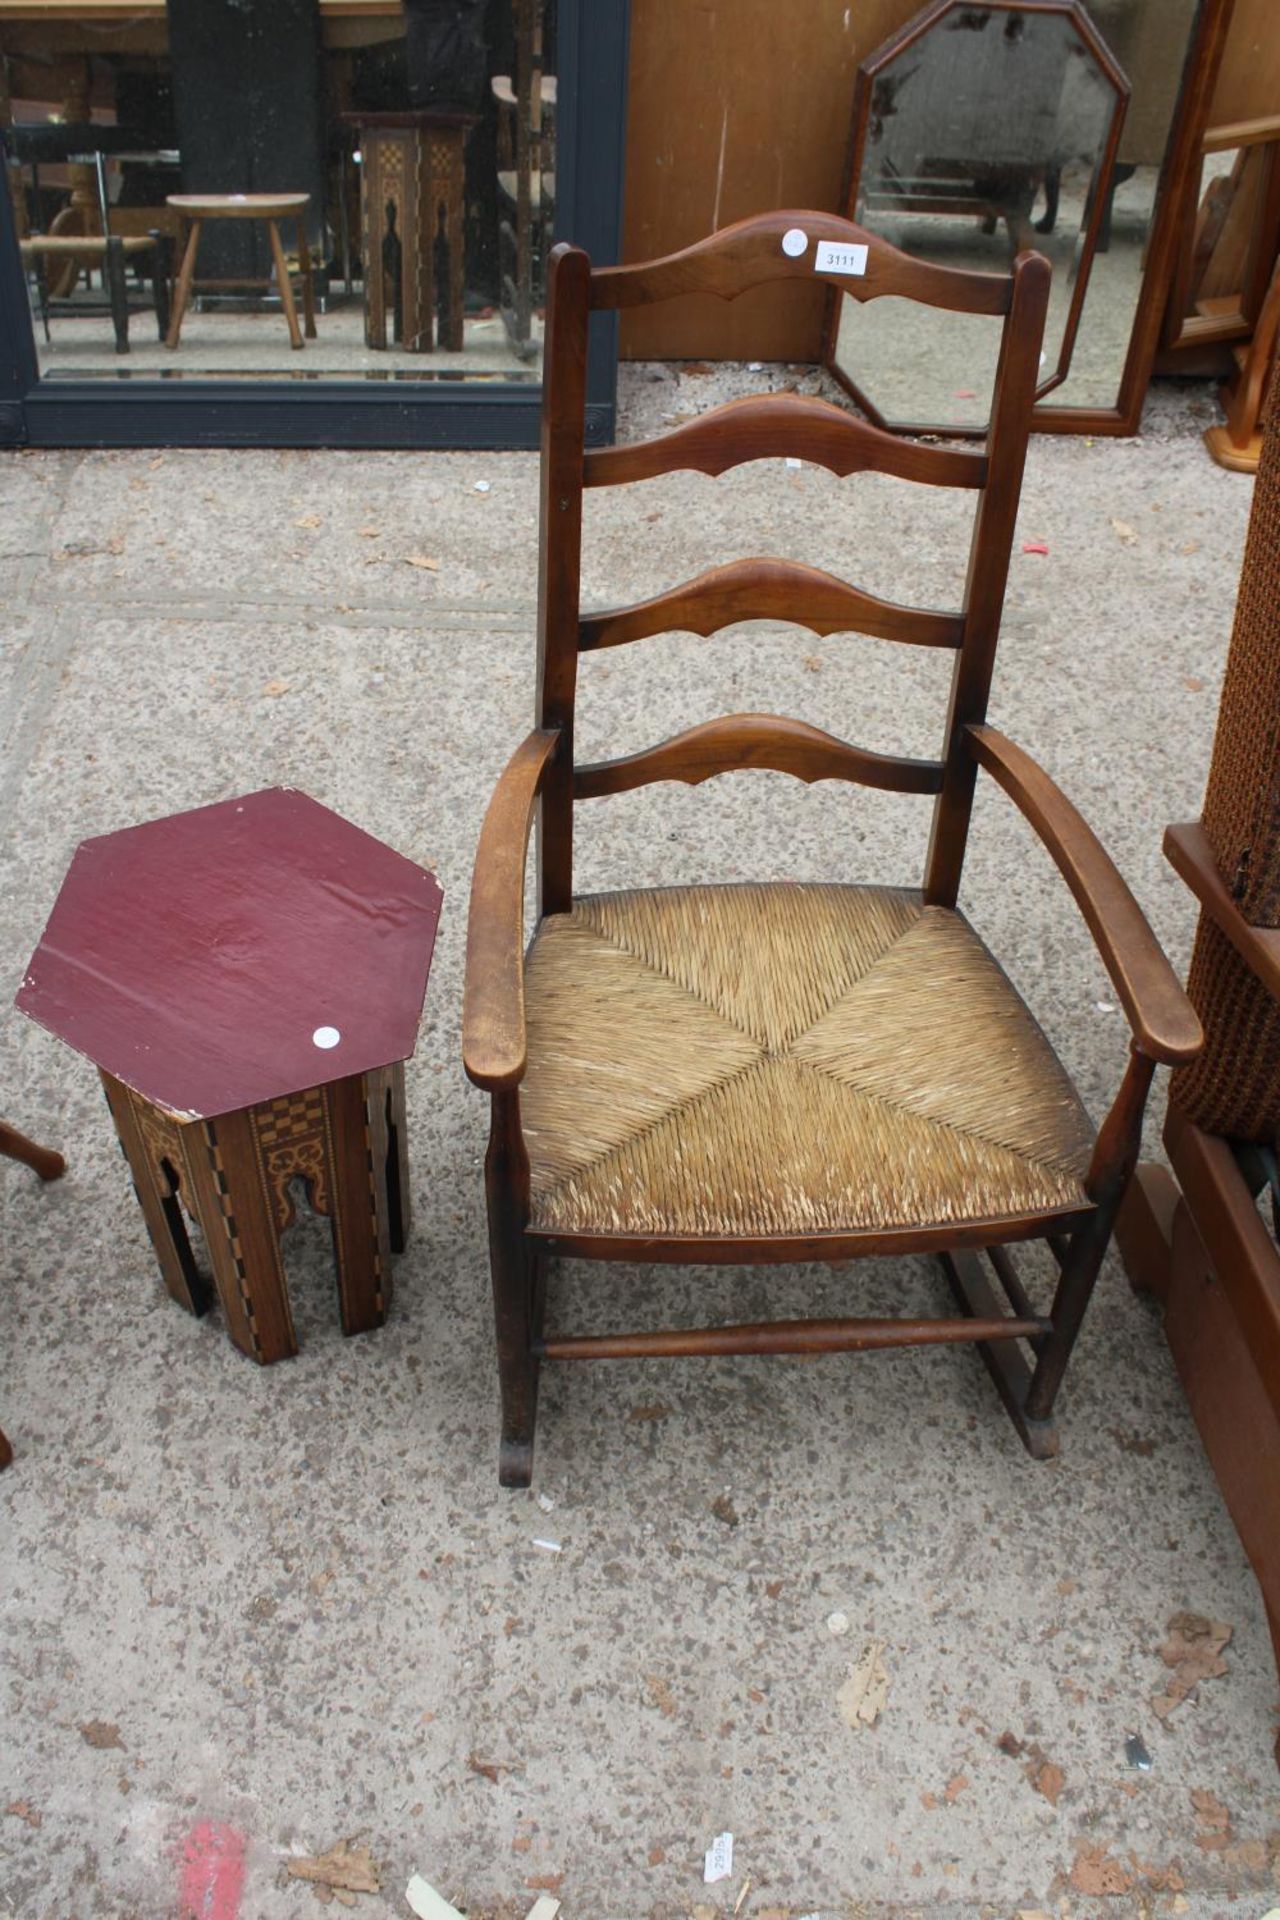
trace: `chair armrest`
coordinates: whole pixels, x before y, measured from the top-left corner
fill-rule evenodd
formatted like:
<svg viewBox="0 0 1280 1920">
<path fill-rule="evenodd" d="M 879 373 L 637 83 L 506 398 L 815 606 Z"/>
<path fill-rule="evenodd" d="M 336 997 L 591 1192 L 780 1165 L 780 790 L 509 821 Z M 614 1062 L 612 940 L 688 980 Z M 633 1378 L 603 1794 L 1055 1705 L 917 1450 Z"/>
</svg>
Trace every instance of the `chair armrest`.
<svg viewBox="0 0 1280 1920">
<path fill-rule="evenodd" d="M 987 725 L 968 724 L 965 731 L 973 757 L 1013 799 L 1063 874 L 1087 924 L 1130 1025 L 1137 1050 L 1155 1061 L 1175 1066 L 1193 1059 L 1204 1041 L 1201 1026 L 1181 984 L 1126 883 L 1087 823 L 1041 767 L 1002 733 Z"/>
<path fill-rule="evenodd" d="M 475 1084 L 493 1090 L 518 1086 L 526 1067 L 523 962 L 524 873 L 535 802 L 547 767 L 560 743 L 560 730 L 535 730 L 524 740 L 505 768 L 490 799 L 476 853 L 469 910 L 463 1010 L 463 1055 L 466 1074 Z"/>
</svg>

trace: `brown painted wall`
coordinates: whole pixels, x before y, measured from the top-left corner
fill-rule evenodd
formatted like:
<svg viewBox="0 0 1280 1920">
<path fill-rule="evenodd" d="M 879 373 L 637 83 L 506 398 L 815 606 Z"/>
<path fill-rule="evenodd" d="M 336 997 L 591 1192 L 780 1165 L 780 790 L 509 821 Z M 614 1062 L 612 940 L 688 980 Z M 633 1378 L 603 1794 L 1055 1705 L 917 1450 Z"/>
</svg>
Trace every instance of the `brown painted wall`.
<svg viewBox="0 0 1280 1920">
<path fill-rule="evenodd" d="M 915 0 L 632 0 L 631 67 L 623 257 L 631 261 L 670 252 L 747 213 L 789 206 L 840 210 L 857 62 L 921 8 Z M 691 299 L 623 316 L 621 348 L 630 358 L 742 358 L 814 360 L 820 353 L 823 298 L 816 288 L 794 286 L 759 289 L 732 304 Z M 1280 111 L 1280 0 L 1238 0 L 1210 122 L 1232 121 Z"/>
<path fill-rule="evenodd" d="M 740 217 L 785 206 L 838 210 L 842 193 L 855 72 L 858 61 L 920 8 L 919 0 L 632 0 L 631 68 L 623 258 L 642 259 L 677 249 Z M 631 358 L 706 357 L 815 360 L 820 352 L 823 292 L 807 286 L 760 289 L 733 303 L 691 299 L 623 316 L 622 353 Z"/>
</svg>

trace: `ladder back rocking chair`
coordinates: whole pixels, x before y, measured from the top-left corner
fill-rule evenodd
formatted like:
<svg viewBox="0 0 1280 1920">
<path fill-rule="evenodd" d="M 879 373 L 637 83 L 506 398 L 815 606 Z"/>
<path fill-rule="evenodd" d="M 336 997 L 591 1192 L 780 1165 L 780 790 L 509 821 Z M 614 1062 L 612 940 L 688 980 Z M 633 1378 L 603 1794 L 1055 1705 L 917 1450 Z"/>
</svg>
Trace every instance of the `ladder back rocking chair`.
<svg viewBox="0 0 1280 1920">
<path fill-rule="evenodd" d="M 1188 1061 L 1201 1043 L 1198 1021 L 1131 893 L 1091 830 L 1044 772 L 985 718 L 1037 376 L 1051 268 L 1039 254 L 1022 253 L 1007 276 L 951 270 L 918 262 L 847 221 L 812 211 L 755 216 L 663 260 L 595 270 L 581 249 L 558 245 L 550 266 L 542 438 L 537 724 L 499 778 L 479 839 L 470 909 L 463 1038 L 466 1073 L 493 1097 L 486 1183 L 502 1414 L 500 1479 L 517 1487 L 531 1478 L 539 1365 L 553 1359 L 851 1351 L 913 1344 L 976 1341 L 1025 1446 L 1040 1458 L 1057 1450 L 1052 1410 L 1137 1154 L 1143 1108 L 1155 1065 Z M 1004 318 L 989 433 L 981 449 L 909 443 L 819 399 L 779 393 L 733 401 L 646 442 L 587 451 L 583 439 L 588 315 L 703 291 L 730 299 L 754 284 L 816 273 L 860 301 L 893 294 L 948 310 Z M 780 559 L 741 559 L 640 604 L 584 615 L 579 604 L 582 492 L 686 468 L 716 475 L 745 460 L 798 455 L 842 475 L 867 470 L 974 492 L 977 505 L 962 608 L 952 613 L 889 604 L 808 565 Z M 699 725 L 632 756 L 589 765 L 574 760 L 577 656 L 675 629 L 705 633 L 761 617 L 951 650 L 955 657 L 942 757 L 926 761 L 866 751 L 793 719 L 746 713 Z M 668 779 L 690 783 L 749 766 L 933 797 L 933 822 L 922 888 L 798 884 L 699 886 L 575 896 L 571 863 L 576 804 Z M 1117 1099 L 1096 1137 L 1069 1079 L 1014 989 L 956 907 L 978 768 L 1011 796 L 1057 864 L 1088 925 L 1133 1033 Z M 960 1312 L 952 1319 L 826 1319 L 576 1336 L 543 1329 L 549 1258 L 701 1263 L 793 1262 L 926 1252 L 940 1257 Z M 1051 1305 L 1037 1308 L 1008 1251 L 1012 1242 L 1047 1240 L 1059 1269 Z M 539 922 L 526 956 L 523 927 L 524 870 L 534 813 L 539 821 Z"/>
</svg>

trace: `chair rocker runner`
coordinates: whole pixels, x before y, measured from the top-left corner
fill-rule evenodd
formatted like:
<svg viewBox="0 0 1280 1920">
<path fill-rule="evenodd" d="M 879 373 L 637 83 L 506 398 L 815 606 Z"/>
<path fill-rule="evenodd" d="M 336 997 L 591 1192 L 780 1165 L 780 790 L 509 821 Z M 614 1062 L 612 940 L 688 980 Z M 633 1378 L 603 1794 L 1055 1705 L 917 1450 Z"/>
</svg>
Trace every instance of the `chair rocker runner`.
<svg viewBox="0 0 1280 1920">
<path fill-rule="evenodd" d="M 1025 1445 L 1039 1458 L 1057 1451 L 1052 1408 L 1136 1158 L 1143 1108 L 1155 1065 L 1190 1060 L 1202 1039 L 1196 1017 L 1132 895 L 1089 828 L 1043 771 L 985 718 L 1037 374 L 1051 270 L 1041 255 L 1022 253 L 1005 277 L 919 263 L 850 223 L 819 212 L 755 216 L 657 262 L 598 270 L 571 245 L 551 255 L 543 406 L 537 726 L 512 757 L 490 802 L 477 853 L 470 911 L 463 1038 L 466 1073 L 493 1097 L 486 1184 L 502 1410 L 501 1481 L 529 1484 L 540 1363 L 556 1359 L 837 1351 L 975 1341 Z M 733 401 L 646 443 L 586 451 L 583 441 L 588 315 L 701 291 L 730 299 L 756 283 L 814 274 L 826 241 L 866 271 L 822 275 L 860 301 L 892 293 L 947 310 L 1004 319 L 990 429 L 982 450 L 910 444 L 819 400 L 782 393 Z M 745 460 L 800 455 L 842 475 L 868 469 L 977 495 L 964 605 L 955 614 L 895 606 L 810 567 L 777 559 L 742 559 L 639 605 L 584 615 L 579 604 L 582 491 L 686 468 L 716 475 Z M 935 762 L 883 756 L 784 717 L 745 713 L 695 727 L 637 755 L 591 765 L 574 760 L 577 655 L 674 629 L 706 633 L 759 617 L 952 650 L 955 658 L 943 753 Z M 689 783 L 748 766 L 933 796 L 933 826 L 920 890 L 838 884 L 706 886 L 575 896 L 571 857 L 576 803 L 669 779 Z M 1044 1035 L 956 906 L 978 768 L 1010 795 L 1056 862 L 1088 925 L 1133 1033 L 1120 1092 L 1097 1136 Z M 543 1329 L 549 1258 L 740 1264 L 927 1253 L 939 1256 L 960 1311 L 954 1319 L 836 1319 L 576 1336 Z M 1012 1242 L 1046 1240 L 1060 1270 L 1050 1306 L 1037 1309 L 1011 1258 Z M 523 949 L 523 875 L 534 812 L 539 816 L 539 922 L 526 959 Z"/>
</svg>

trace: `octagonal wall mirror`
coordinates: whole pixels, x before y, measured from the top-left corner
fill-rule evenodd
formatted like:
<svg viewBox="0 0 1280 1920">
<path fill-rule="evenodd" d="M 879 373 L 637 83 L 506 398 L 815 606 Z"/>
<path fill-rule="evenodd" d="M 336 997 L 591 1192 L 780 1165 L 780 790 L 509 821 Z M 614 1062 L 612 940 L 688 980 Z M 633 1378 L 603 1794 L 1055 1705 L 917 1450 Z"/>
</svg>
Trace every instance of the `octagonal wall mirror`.
<svg viewBox="0 0 1280 1920">
<path fill-rule="evenodd" d="M 1142 268 L 1140 248 L 1129 245 L 1130 209 L 1116 207 L 1117 192 L 1137 171 L 1118 163 L 1130 83 L 1093 15 L 1131 0 L 1001 0 L 935 0 L 858 67 L 851 140 L 848 216 L 907 252 L 938 265 L 1003 273 L 1016 253 L 1032 246 L 1048 256 L 1054 269 L 1039 398 L 1061 388 L 1082 359 L 1099 358 L 1112 399 L 1130 330 Z M 988 421 L 999 340 L 999 321 L 931 312 L 904 300 L 883 300 L 873 310 L 836 294 L 828 328 L 828 365 L 873 421 L 895 430 L 982 433 Z M 1116 297 L 1081 330 L 1092 269 L 1116 248 L 1118 225 L 1123 226 L 1123 276 L 1112 275 Z"/>
</svg>

